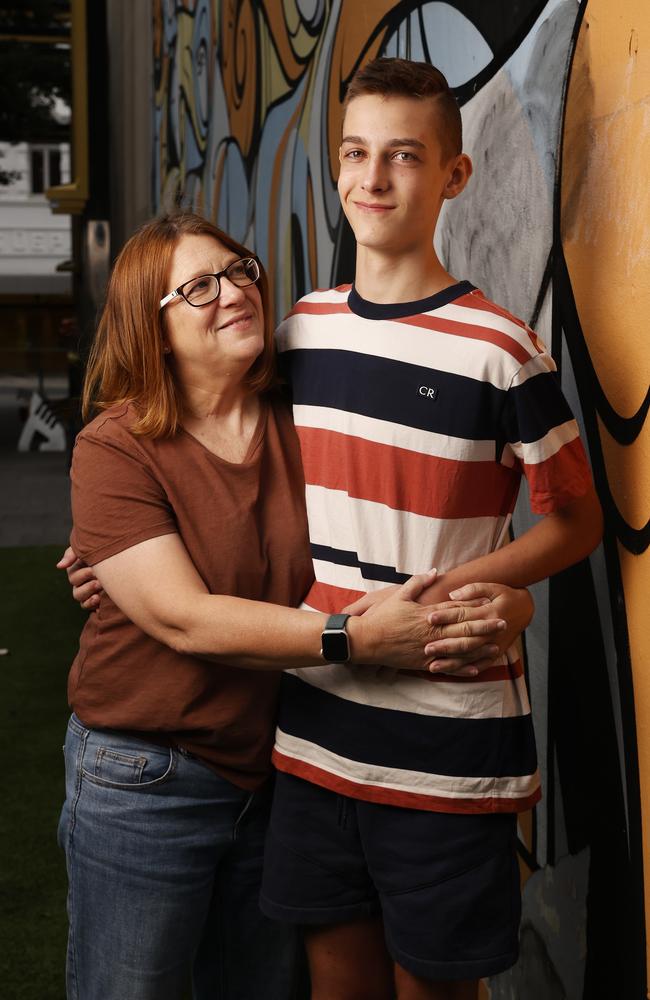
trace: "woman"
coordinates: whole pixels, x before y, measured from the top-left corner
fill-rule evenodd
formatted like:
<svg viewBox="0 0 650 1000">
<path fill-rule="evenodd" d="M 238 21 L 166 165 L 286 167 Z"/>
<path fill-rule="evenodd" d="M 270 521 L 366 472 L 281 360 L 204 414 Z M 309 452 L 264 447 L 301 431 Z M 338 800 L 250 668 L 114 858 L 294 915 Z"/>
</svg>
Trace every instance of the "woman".
<svg viewBox="0 0 650 1000">
<path fill-rule="evenodd" d="M 322 662 L 319 649 L 326 616 L 296 609 L 312 580 L 299 451 L 288 410 L 276 389 L 265 274 L 250 252 L 200 217 L 182 214 L 149 223 L 128 242 L 116 262 L 87 373 L 83 408 L 101 411 L 78 437 L 72 464 L 73 549 L 93 569 L 102 588 L 97 611 L 86 623 L 68 684 L 72 715 L 65 746 L 67 795 L 59 829 L 69 872 L 68 995 L 83 998 L 181 998 L 191 969 L 195 997 L 289 997 L 292 960 L 288 928 L 266 921 L 257 908 L 273 725 L 280 670 Z M 352 662 L 424 668 L 424 647 L 434 631 L 416 598 L 432 576 L 412 578 L 369 614 L 349 620 Z M 476 653 L 505 624 L 492 619 L 472 623 Z M 514 594 L 511 606 L 521 612 L 522 598 Z"/>
</svg>

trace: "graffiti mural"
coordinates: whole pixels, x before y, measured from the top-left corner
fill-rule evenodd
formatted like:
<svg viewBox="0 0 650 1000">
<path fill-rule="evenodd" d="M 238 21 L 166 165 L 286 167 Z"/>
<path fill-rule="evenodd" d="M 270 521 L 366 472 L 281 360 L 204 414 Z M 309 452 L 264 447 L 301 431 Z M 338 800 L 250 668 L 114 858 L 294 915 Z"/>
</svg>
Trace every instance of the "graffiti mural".
<svg viewBox="0 0 650 1000">
<path fill-rule="evenodd" d="M 643 170 L 649 138 L 650 53 L 639 42 L 650 23 L 643 0 L 621 0 L 614 13 L 606 0 L 455 0 L 448 2 L 292 0 L 154 0 L 155 129 L 154 190 L 158 206 L 192 205 L 258 252 L 271 276 L 273 308 L 278 319 L 308 290 L 353 279 L 354 243 L 339 206 L 336 184 L 342 98 L 357 66 L 380 54 L 428 60 L 445 72 L 461 104 L 466 147 L 476 171 L 463 197 L 445 205 L 437 234 L 438 252 L 452 274 L 471 280 L 491 297 L 529 322 L 552 348 L 564 389 L 582 426 L 606 514 L 605 542 L 588 561 L 534 588 L 537 613 L 526 639 L 527 668 L 545 792 L 543 802 L 520 822 L 520 852 L 524 897 L 521 959 L 516 968 L 488 984 L 493 1000 L 646 996 L 642 814 L 650 825 L 650 699 L 650 684 L 642 676 L 650 645 L 643 595 L 650 592 L 648 477 L 650 458 L 648 350 L 635 318 L 645 314 L 650 196 Z M 531 522 L 524 497 L 515 514 L 514 530 L 521 533 Z"/>
</svg>

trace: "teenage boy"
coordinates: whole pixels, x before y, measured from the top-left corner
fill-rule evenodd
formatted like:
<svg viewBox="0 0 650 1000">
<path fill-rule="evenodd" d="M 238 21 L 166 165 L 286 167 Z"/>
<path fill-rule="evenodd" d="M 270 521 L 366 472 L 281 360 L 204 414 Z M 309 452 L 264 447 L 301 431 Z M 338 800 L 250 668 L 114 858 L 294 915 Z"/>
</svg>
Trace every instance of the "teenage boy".
<svg viewBox="0 0 650 1000">
<path fill-rule="evenodd" d="M 306 605 L 331 614 L 370 591 L 357 610 L 370 606 L 381 588 L 436 565 L 442 573 L 425 598 L 438 602 L 474 579 L 525 587 L 587 556 L 601 538 L 601 513 L 576 425 L 556 381 L 554 363 L 532 331 L 469 284 L 447 274 L 432 245 L 442 202 L 462 194 L 473 169 L 462 149 L 460 113 L 443 75 L 427 64 L 385 58 L 369 64 L 354 77 L 346 96 L 338 190 L 357 242 L 355 284 L 305 296 L 279 328 L 278 340 L 292 384 L 295 421 L 301 441 L 316 580 Z M 504 970 L 516 961 L 520 904 L 515 815 L 539 800 L 539 783 L 529 705 L 520 661 L 515 650 L 481 673 L 442 674 L 444 643 L 431 643 L 431 674 L 347 667 L 345 620 L 334 619 L 323 637 L 324 667 L 287 673 L 275 753 L 278 782 L 269 838 L 262 906 L 269 915 L 304 925 L 316 1000 L 366 1000 L 477 997 L 478 979 Z M 522 472 L 527 479 L 532 509 L 542 518 L 533 528 L 510 543 L 508 531 Z"/>
</svg>

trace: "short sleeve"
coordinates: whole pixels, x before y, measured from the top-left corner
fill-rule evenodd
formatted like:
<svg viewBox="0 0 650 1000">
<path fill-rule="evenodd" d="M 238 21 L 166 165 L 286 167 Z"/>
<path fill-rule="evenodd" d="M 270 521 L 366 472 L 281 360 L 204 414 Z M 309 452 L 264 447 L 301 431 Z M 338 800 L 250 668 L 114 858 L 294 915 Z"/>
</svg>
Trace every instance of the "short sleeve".
<svg viewBox="0 0 650 1000">
<path fill-rule="evenodd" d="M 561 389 L 553 360 L 547 353 L 541 352 L 532 358 L 517 371 L 507 391 L 503 417 L 506 449 L 520 464 L 528 482 L 531 508 L 537 514 L 548 514 L 565 506 L 588 491 L 592 482 L 589 464 L 576 422 Z"/>
<path fill-rule="evenodd" d="M 116 432 L 109 429 L 105 434 L 85 431 L 79 435 L 74 449 L 71 472 L 71 491 L 73 526 L 70 543 L 78 556 L 91 565 L 150 538 L 176 532 L 178 528 L 175 517 L 162 486 L 156 479 L 144 453 L 128 431 L 121 429 Z"/>
</svg>

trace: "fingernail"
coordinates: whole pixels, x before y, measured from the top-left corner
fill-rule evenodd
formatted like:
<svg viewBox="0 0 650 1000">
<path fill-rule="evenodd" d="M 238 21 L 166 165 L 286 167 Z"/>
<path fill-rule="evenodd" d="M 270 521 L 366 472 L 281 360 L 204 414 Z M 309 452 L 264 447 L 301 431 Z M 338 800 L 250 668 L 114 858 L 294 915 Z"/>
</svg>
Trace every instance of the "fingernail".
<svg viewBox="0 0 650 1000">
<path fill-rule="evenodd" d="M 458 589 L 449 592 L 449 597 L 453 600 L 460 596 L 461 592 L 462 594 L 462 589 Z"/>
<path fill-rule="evenodd" d="M 507 626 L 507 624 L 505 620 L 498 620 L 496 627 L 499 630 L 505 630 Z"/>
</svg>

